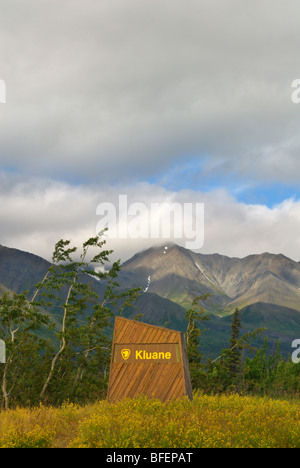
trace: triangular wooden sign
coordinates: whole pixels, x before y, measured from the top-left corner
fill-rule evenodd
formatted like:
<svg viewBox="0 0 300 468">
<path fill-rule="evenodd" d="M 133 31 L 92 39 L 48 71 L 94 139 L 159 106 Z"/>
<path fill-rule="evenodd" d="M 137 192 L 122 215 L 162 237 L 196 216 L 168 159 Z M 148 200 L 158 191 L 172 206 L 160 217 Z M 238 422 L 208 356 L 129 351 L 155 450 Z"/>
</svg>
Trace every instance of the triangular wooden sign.
<svg viewBox="0 0 300 468">
<path fill-rule="evenodd" d="M 108 400 L 112 402 L 125 398 L 132 398 L 142 394 L 153 398 L 157 398 L 166 401 L 186 396 L 192 399 L 192 390 L 184 334 L 180 332 L 120 317 L 116 317 L 115 321 L 111 361 L 108 392 Z"/>
</svg>

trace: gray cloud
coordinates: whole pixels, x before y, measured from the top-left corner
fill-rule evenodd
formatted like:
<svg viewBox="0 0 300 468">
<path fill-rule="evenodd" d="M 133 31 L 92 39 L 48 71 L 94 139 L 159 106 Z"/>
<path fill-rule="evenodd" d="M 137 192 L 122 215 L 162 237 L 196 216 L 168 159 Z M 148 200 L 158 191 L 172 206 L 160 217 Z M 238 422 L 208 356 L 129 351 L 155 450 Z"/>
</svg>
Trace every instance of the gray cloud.
<svg viewBox="0 0 300 468">
<path fill-rule="evenodd" d="M 245 3 L 238 0 L 105 0 L 97 1 L 64 0 L 1 0 L 1 41 L 0 52 L 3 77 L 7 84 L 7 105 L 1 107 L 0 126 L 1 165 L 32 175 L 95 182 L 145 179 L 169 168 L 177 161 L 183 161 L 190 156 L 201 158 L 210 155 L 212 161 L 205 167 L 208 174 L 218 167 L 227 172 L 234 170 L 248 177 L 288 182 L 297 180 L 300 168 L 298 131 L 300 107 L 291 103 L 291 81 L 298 77 L 298 57 L 300 45 L 299 26 L 300 6 L 298 0 L 264 0 Z"/>
<path fill-rule="evenodd" d="M 70 238 L 79 243 L 95 233 L 97 223 L 96 206 L 103 201 L 117 204 L 119 194 L 128 194 L 128 200 L 149 204 L 154 201 L 205 202 L 205 241 L 202 252 L 240 256 L 267 251 L 283 253 L 299 261 L 299 237 L 300 203 L 292 198 L 270 209 L 262 204 L 248 205 L 239 202 L 231 195 L 230 178 L 233 173 L 241 183 L 235 190 L 265 182 L 299 183 L 300 164 L 299 107 L 291 102 L 291 83 L 299 74 L 300 37 L 299 32 L 300 5 L 298 0 L 254 0 L 250 2 L 236 0 L 84 0 L 0 0 L 0 45 L 1 79 L 6 80 L 8 102 L 0 107 L 0 201 L 1 243 L 33 252 L 49 258 L 54 243 L 60 238 Z M 224 190 L 208 192 L 178 191 L 176 184 L 185 168 L 191 173 L 194 187 L 214 175 Z M 111 240 L 111 246 L 122 259 L 156 242 L 152 238 L 143 240 Z M 152 179 L 167 187 L 175 187 L 173 191 L 143 182 Z"/>
</svg>

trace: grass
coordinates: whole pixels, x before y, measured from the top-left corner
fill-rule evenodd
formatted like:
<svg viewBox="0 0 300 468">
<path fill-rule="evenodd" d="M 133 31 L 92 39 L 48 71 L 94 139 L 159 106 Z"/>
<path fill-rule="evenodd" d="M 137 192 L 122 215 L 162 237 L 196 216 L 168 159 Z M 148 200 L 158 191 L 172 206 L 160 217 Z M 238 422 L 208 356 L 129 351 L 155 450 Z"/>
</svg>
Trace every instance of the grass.
<svg viewBox="0 0 300 468">
<path fill-rule="evenodd" d="M 275 400 L 268 398 L 229 395 L 209 396 L 197 393 L 192 402 L 185 398 L 167 403 L 144 397 L 124 400 L 112 405 L 105 400 L 83 407 L 70 404 L 66 404 L 59 408 L 41 406 L 33 409 L 18 409 L 0 412 L 0 448 L 47 448 L 51 447 L 74 448 L 186 448 L 209 447 L 264 448 L 268 447 L 281 448 L 300 448 L 300 401 Z"/>
</svg>

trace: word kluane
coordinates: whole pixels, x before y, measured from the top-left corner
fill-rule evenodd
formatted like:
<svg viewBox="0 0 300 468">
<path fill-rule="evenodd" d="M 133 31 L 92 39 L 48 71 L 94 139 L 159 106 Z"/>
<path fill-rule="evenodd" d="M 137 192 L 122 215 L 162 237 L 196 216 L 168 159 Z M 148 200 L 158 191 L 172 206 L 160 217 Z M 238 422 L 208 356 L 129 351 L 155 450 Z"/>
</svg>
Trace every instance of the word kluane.
<svg viewBox="0 0 300 468">
<path fill-rule="evenodd" d="M 167 360 L 171 359 L 172 355 L 170 352 L 147 352 L 144 350 L 136 350 L 135 353 L 135 359 L 137 360 L 141 359 L 142 360 Z M 130 357 L 131 351 L 128 349 L 121 349 L 121 354 L 124 360 L 126 360 Z"/>
</svg>

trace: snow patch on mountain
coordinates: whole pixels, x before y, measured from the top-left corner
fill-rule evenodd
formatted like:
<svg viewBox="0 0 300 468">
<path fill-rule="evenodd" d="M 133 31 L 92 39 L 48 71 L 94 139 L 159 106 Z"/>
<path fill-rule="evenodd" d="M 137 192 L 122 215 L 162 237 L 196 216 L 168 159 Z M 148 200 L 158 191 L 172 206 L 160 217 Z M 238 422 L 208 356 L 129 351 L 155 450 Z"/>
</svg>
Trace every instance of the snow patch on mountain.
<svg viewBox="0 0 300 468">
<path fill-rule="evenodd" d="M 147 283 L 147 285 L 143 291 L 143 293 L 146 293 L 149 289 L 151 281 L 151 276 L 148 276 Z"/>
<path fill-rule="evenodd" d="M 198 264 L 199 263 L 195 262 L 196 267 L 197 267 L 203 276 L 211 283 L 216 287 L 217 287 L 213 281 L 209 278 L 207 276 L 202 270 Z"/>
</svg>

